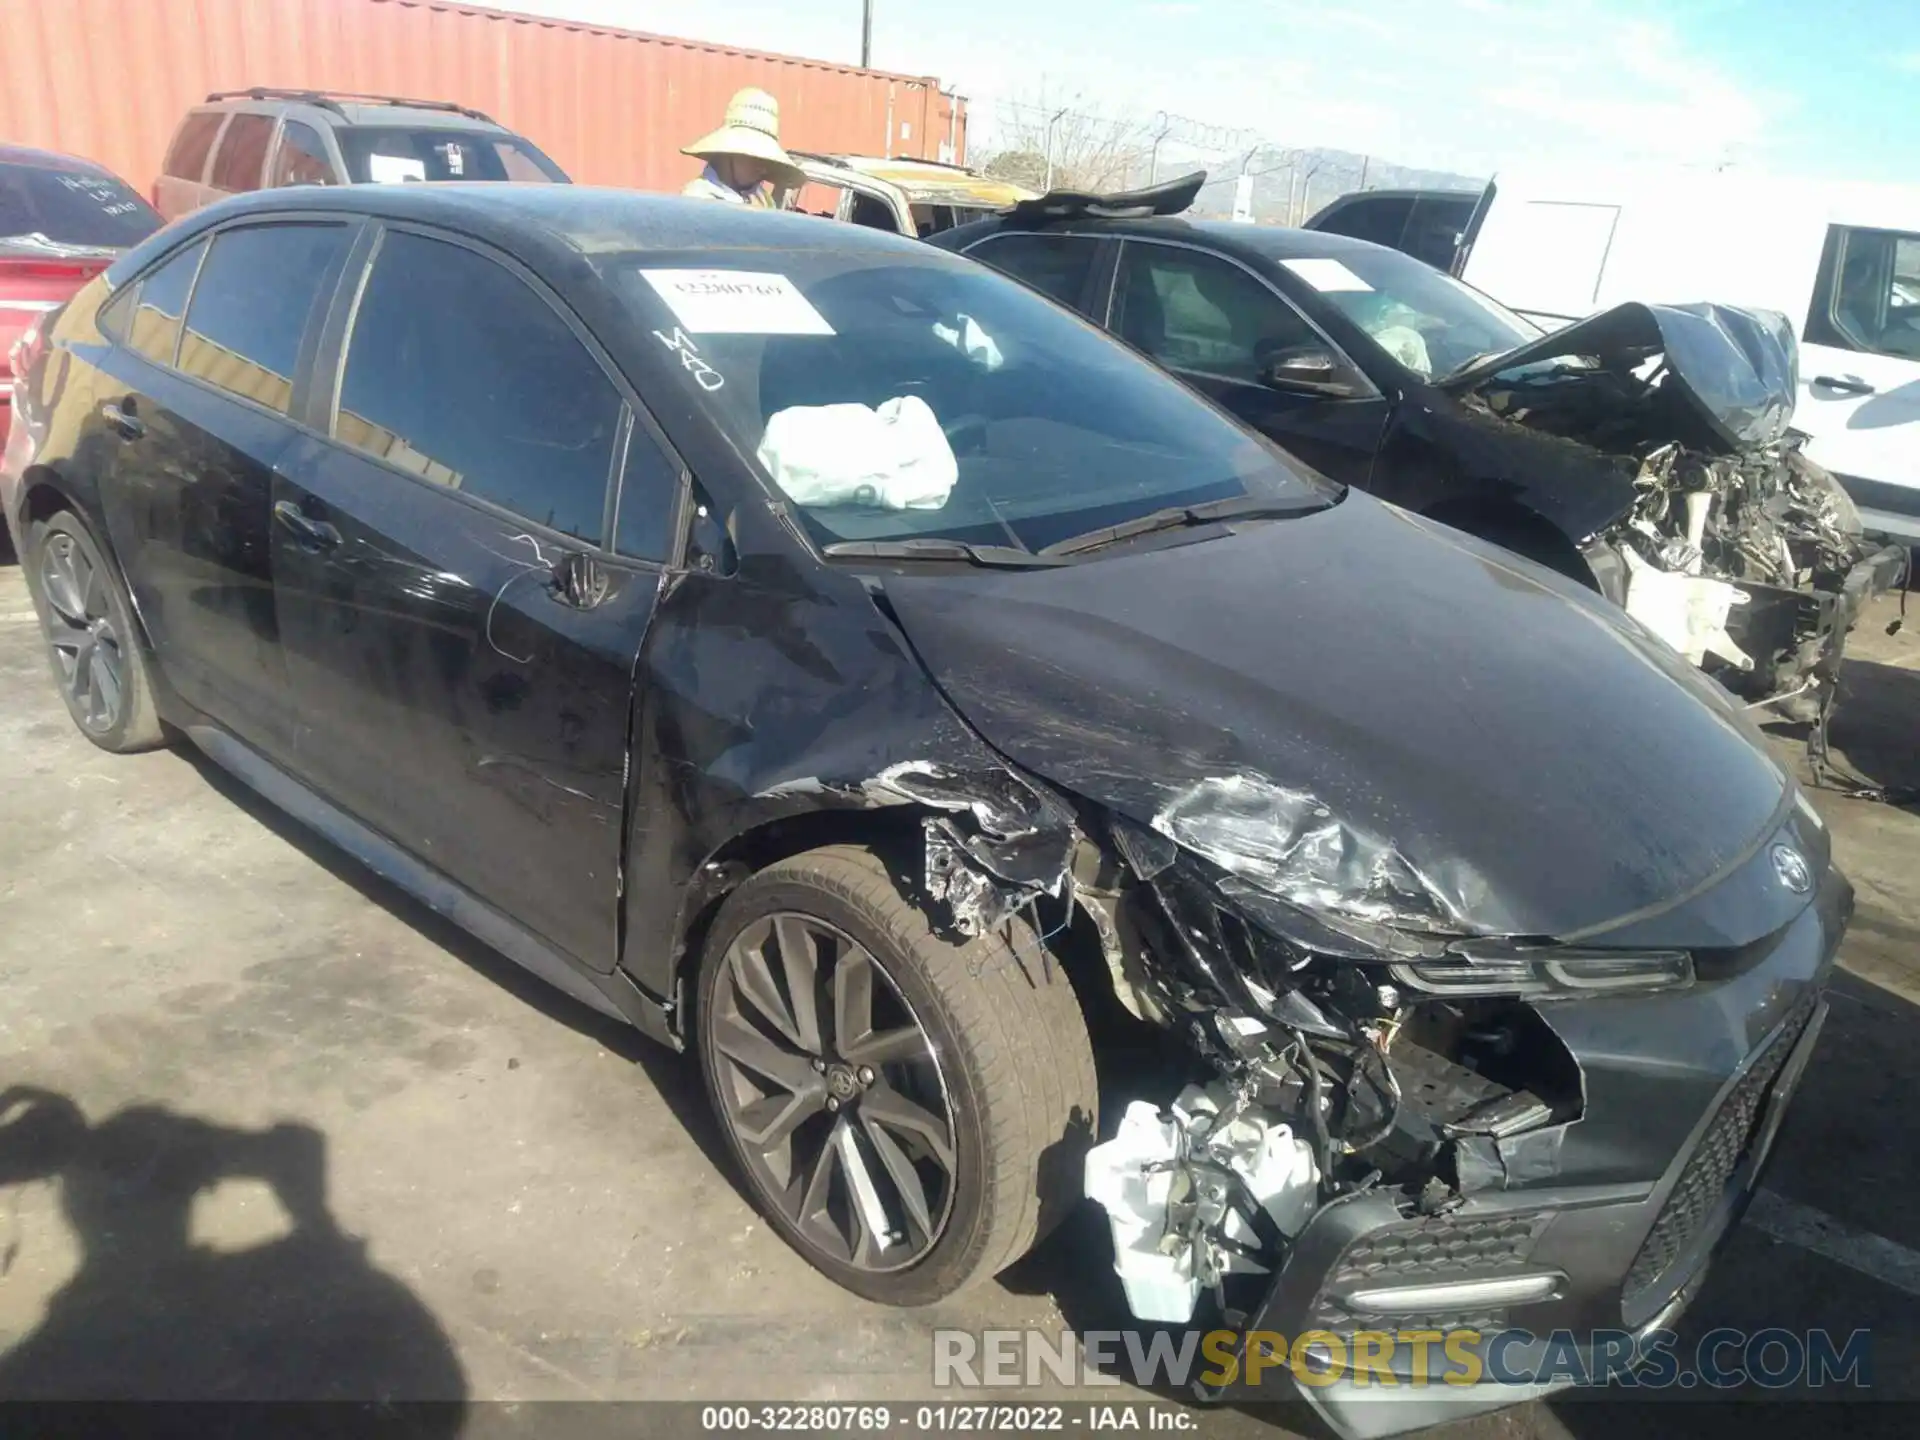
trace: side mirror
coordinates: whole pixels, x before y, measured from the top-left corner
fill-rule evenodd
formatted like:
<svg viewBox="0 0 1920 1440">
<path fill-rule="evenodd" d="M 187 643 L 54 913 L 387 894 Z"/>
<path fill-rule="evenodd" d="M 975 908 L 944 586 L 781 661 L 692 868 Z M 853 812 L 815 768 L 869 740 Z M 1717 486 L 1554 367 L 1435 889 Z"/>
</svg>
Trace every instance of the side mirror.
<svg viewBox="0 0 1920 1440">
<path fill-rule="evenodd" d="M 557 600 L 575 609 L 588 610 L 594 608 L 605 599 L 608 589 L 608 577 L 595 557 L 584 552 L 569 550 L 562 552 L 552 566 L 551 590 Z"/>
<path fill-rule="evenodd" d="M 1342 376 L 1342 369 L 1330 352 L 1316 349 L 1302 349 L 1284 352 L 1267 362 L 1262 378 L 1271 388 L 1334 395 L 1351 395 L 1354 389 Z"/>
</svg>

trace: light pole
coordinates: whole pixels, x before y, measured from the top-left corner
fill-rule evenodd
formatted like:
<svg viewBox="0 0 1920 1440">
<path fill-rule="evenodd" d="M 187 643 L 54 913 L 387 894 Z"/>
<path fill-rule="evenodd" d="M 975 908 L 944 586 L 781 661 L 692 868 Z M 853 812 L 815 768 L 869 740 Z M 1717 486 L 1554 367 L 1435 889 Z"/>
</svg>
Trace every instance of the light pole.
<svg viewBox="0 0 1920 1440">
<path fill-rule="evenodd" d="M 860 56 L 860 68 L 870 68 L 873 9 L 873 0 L 863 0 L 863 13 Z"/>
<path fill-rule="evenodd" d="M 1069 107 L 1063 107 L 1052 115 L 1048 120 L 1045 133 L 1045 177 L 1042 191 L 1050 194 L 1053 188 L 1054 166 L 1054 138 L 1057 124 L 1069 111 Z"/>
<path fill-rule="evenodd" d="M 1157 183 L 1157 157 L 1161 144 L 1170 132 L 1172 125 L 1171 117 L 1164 111 L 1158 114 L 1159 128 L 1154 136 L 1150 151 L 1149 174 L 1149 189 Z"/>
</svg>

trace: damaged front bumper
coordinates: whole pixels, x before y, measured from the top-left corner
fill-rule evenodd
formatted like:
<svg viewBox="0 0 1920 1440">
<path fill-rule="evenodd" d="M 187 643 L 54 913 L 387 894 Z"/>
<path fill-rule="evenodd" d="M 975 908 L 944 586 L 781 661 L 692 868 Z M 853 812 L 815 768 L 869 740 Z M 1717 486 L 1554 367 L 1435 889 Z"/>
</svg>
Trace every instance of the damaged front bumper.
<svg viewBox="0 0 1920 1440">
<path fill-rule="evenodd" d="M 1586 1095 L 1585 1116 L 1567 1129 L 1549 1165 L 1469 1196 L 1444 1214 L 1416 1214 L 1402 1195 L 1379 1189 L 1343 1196 L 1322 1207 L 1293 1240 L 1284 1265 L 1244 1329 L 1286 1345 L 1314 1331 L 1338 1338 L 1351 1357 L 1355 1335 L 1472 1334 L 1448 1354 L 1456 1372 L 1470 1355 L 1479 1359 L 1479 1383 L 1443 1382 L 1409 1344 L 1390 1346 L 1371 1374 L 1335 1373 L 1301 1385 L 1284 1365 L 1238 1366 L 1234 1382 L 1206 1396 L 1236 1402 L 1306 1398 L 1342 1436 L 1385 1436 L 1498 1408 L 1565 1386 L 1518 1381 L 1528 1346 L 1503 1341 L 1499 1379 L 1488 1373 L 1486 1348 L 1502 1332 L 1572 1333 L 1587 1374 L 1606 1373 L 1606 1353 L 1672 1324 L 1696 1292 L 1712 1254 L 1739 1219 L 1767 1163 L 1780 1122 L 1825 1019 L 1824 983 L 1852 908 L 1852 888 L 1831 869 L 1816 902 L 1762 949 L 1704 964 L 1701 983 L 1679 994 L 1542 1004 L 1540 1010 L 1581 1067 Z"/>
</svg>

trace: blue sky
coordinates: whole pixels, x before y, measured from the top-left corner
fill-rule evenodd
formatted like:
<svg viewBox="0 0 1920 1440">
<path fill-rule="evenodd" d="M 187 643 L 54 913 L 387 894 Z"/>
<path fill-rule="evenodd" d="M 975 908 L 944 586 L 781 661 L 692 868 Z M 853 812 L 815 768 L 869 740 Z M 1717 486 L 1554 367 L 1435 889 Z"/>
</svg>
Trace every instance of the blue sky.
<svg viewBox="0 0 1920 1440">
<path fill-rule="evenodd" d="M 977 142 L 987 138 L 998 106 L 1072 103 L 1104 115 L 1147 120 L 1160 111 L 1259 134 L 1281 145 L 1329 145 L 1377 154 L 1396 161 L 1482 174 L 1520 165 L 1730 161 L 1758 169 L 1860 180 L 1920 182 L 1920 9 L 1908 0 L 1433 0 L 919 0 L 876 0 L 874 65 L 938 78 L 973 100 Z M 481 0 L 477 3 L 846 61 L 857 60 L 861 0 Z"/>
</svg>

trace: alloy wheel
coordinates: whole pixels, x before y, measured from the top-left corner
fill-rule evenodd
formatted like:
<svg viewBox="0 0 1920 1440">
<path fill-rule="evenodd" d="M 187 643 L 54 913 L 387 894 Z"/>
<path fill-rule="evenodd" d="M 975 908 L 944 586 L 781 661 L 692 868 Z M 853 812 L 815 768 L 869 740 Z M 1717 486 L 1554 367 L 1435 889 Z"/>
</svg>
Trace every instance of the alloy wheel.
<svg viewBox="0 0 1920 1440">
<path fill-rule="evenodd" d="M 869 950 L 832 926 L 808 916 L 786 911 L 755 920 L 732 942 L 716 980 L 706 1026 L 723 1117 L 763 1195 L 808 1244 L 833 1261 L 876 1273 L 903 1269 L 926 1255 L 945 1229 L 955 1192 L 955 1135 L 950 1094 L 933 1042 L 890 976 Z"/>
<path fill-rule="evenodd" d="M 125 702 L 126 664 L 122 638 L 114 619 L 110 581 L 100 564 L 69 534 L 53 533 L 41 548 L 40 581 L 47 604 L 46 629 L 55 664 L 76 718 L 87 731 L 98 734 L 110 731 L 120 720 Z"/>
</svg>

